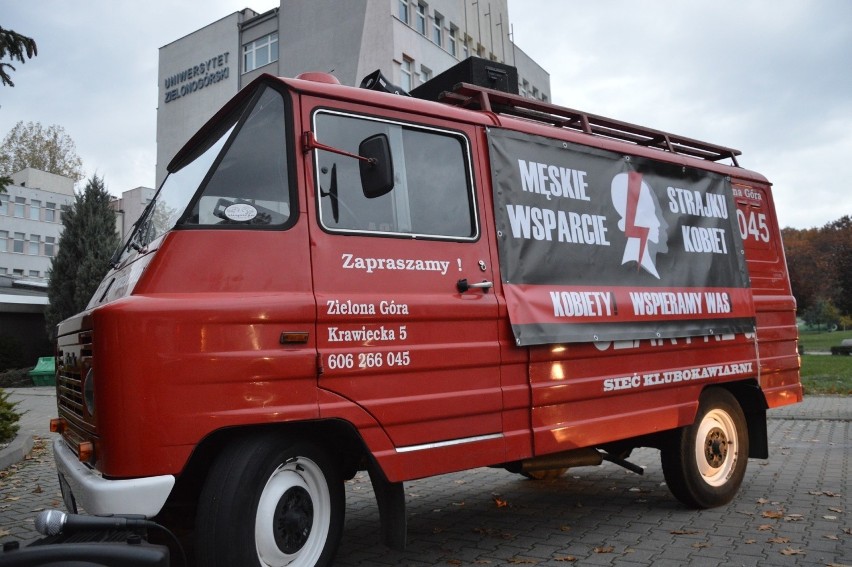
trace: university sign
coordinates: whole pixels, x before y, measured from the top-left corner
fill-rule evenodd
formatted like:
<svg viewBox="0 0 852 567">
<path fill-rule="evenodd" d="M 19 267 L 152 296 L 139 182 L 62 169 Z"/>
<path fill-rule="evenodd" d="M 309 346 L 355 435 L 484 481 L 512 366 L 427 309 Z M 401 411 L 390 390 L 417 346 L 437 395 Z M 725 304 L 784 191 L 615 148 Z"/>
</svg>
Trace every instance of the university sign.
<svg viewBox="0 0 852 567">
<path fill-rule="evenodd" d="M 490 129 L 489 138 L 501 275 L 517 345 L 549 343 L 671 338 L 748 332 L 754 329 L 754 310 L 730 179 L 711 172 L 500 129 Z"/>
<path fill-rule="evenodd" d="M 165 93 L 164 102 L 168 103 L 229 78 L 229 52 L 225 52 L 187 68 L 169 77 L 164 80 Z"/>
</svg>

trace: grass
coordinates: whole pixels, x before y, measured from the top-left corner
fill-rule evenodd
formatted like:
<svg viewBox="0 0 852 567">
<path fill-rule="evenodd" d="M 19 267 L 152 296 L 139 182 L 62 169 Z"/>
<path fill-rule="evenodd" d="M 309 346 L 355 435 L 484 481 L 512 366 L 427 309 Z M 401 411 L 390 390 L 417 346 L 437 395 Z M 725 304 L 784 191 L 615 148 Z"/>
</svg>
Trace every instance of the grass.
<svg viewBox="0 0 852 567">
<path fill-rule="evenodd" d="M 852 395 L 852 356 L 809 355 L 802 355 L 801 381 L 807 394 L 819 394 Z"/>
<path fill-rule="evenodd" d="M 839 346 L 844 339 L 852 339 L 852 330 L 847 331 L 821 332 L 808 331 L 800 330 L 799 343 L 803 347 L 805 353 L 820 352 L 830 352 L 830 346 Z"/>
</svg>

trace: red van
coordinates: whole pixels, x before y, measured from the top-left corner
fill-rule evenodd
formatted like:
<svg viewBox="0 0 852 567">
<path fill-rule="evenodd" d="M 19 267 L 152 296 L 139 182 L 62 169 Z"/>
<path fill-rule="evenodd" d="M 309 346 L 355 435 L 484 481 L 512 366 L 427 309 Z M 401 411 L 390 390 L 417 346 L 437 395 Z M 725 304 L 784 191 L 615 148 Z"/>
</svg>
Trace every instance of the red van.
<svg viewBox="0 0 852 567">
<path fill-rule="evenodd" d="M 59 326 L 55 457 L 67 508 L 91 513 L 194 517 L 198 565 L 329 565 L 344 524 L 344 480 L 367 469 L 376 490 L 384 542 L 397 548 L 405 544 L 404 481 L 477 467 L 496 466 L 532 477 L 608 460 L 633 469 L 628 456 L 635 447 L 658 447 L 665 478 L 674 496 L 692 508 L 720 506 L 736 496 L 749 458 L 768 458 L 766 409 L 802 401 L 795 312 L 770 184 L 762 175 L 738 167 L 738 151 L 462 82 L 434 101 L 341 85 L 330 75 L 310 74 L 292 80 L 264 75 L 245 88 L 194 136 L 167 167 L 170 173 L 124 245 L 87 309 Z"/>
</svg>

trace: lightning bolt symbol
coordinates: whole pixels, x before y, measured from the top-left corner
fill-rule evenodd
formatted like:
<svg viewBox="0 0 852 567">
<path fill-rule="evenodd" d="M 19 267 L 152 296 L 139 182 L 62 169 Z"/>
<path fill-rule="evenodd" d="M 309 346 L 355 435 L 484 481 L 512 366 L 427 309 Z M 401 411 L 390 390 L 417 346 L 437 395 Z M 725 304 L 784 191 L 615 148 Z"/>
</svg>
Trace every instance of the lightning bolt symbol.
<svg viewBox="0 0 852 567">
<path fill-rule="evenodd" d="M 628 174 L 628 184 L 627 199 L 625 219 L 625 235 L 629 238 L 638 238 L 640 242 L 637 270 L 641 267 L 642 260 L 644 256 L 645 250 L 650 229 L 646 227 L 640 227 L 635 225 L 636 217 L 636 213 L 640 196 L 642 183 L 642 174 L 631 170 Z"/>
</svg>

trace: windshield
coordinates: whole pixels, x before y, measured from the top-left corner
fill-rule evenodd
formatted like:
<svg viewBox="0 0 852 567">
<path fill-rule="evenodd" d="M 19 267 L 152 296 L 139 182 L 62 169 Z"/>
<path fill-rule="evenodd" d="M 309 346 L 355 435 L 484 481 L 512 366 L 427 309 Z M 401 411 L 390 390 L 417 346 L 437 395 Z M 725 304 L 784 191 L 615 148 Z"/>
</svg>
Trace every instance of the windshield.
<svg viewBox="0 0 852 567">
<path fill-rule="evenodd" d="M 183 167 L 169 174 L 155 197 L 136 222 L 114 263 L 118 265 L 135 251 L 143 251 L 152 242 L 173 228 L 281 228 L 290 223 L 292 193 L 288 179 L 288 154 L 286 146 L 285 109 L 283 96 L 272 88 L 264 87 L 241 108 L 232 113 L 216 128 L 207 143 L 201 145 Z"/>
</svg>

